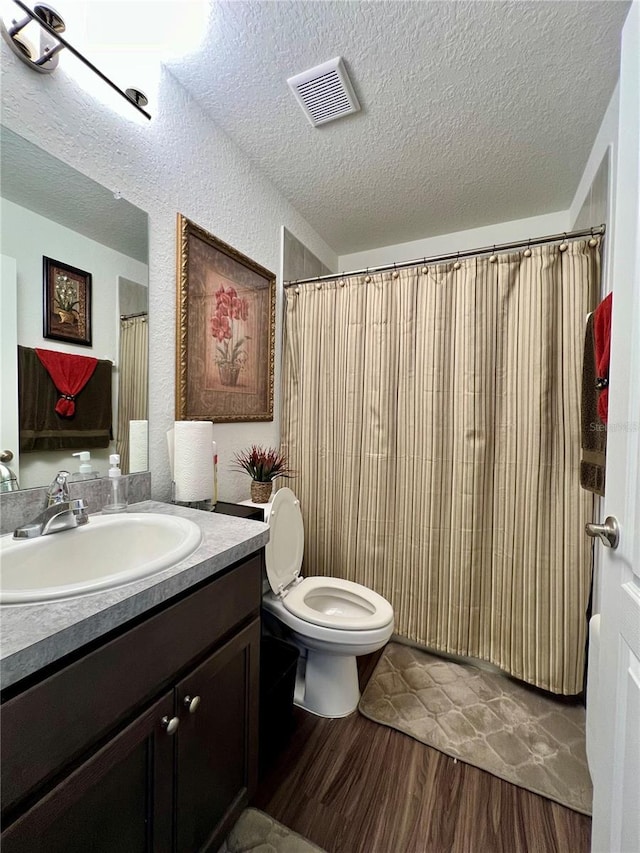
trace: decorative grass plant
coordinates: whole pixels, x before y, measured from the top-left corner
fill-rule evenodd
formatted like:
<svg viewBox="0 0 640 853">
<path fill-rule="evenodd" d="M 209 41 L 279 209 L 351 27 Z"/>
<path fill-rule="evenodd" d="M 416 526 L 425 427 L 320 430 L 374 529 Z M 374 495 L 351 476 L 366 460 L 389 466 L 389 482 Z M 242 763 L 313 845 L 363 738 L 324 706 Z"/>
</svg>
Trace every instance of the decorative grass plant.
<svg viewBox="0 0 640 853">
<path fill-rule="evenodd" d="M 294 475 L 290 468 L 285 455 L 275 448 L 265 448 L 254 445 L 249 449 L 236 454 L 234 458 L 235 467 L 248 473 L 252 480 L 251 489 L 252 500 L 257 503 L 267 503 L 271 495 L 273 481 L 279 478 L 288 478 Z"/>
<path fill-rule="evenodd" d="M 259 482 L 272 482 L 280 477 L 288 478 L 294 475 L 290 468 L 285 455 L 274 448 L 265 448 L 254 445 L 250 448 L 235 455 L 234 460 L 238 468 L 248 473 L 252 480 Z"/>
</svg>

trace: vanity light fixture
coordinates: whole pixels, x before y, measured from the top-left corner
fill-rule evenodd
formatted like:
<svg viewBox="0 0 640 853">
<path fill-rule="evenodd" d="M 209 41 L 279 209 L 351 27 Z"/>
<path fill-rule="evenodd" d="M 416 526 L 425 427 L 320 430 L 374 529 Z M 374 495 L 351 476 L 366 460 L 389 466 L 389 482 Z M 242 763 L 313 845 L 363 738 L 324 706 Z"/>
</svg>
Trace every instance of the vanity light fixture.
<svg viewBox="0 0 640 853">
<path fill-rule="evenodd" d="M 14 19 L 8 29 L 2 21 L 2 35 L 16 55 L 40 73 L 50 73 L 58 66 L 58 54 L 65 46 L 58 42 L 41 27 L 39 51 L 27 40 L 22 32 L 32 20 L 43 21 L 57 34 L 63 33 L 66 27 L 63 19 L 53 8 L 44 4 L 35 4 L 33 11 L 33 15 L 29 13 L 23 18 L 19 20 Z"/>
<path fill-rule="evenodd" d="M 9 28 L 0 20 L 0 30 L 4 39 L 16 55 L 28 66 L 39 73 L 51 73 L 58 66 L 58 55 L 65 48 L 108 85 L 125 99 L 147 119 L 151 119 L 150 113 L 143 108 L 149 103 L 146 95 L 138 89 L 134 88 L 121 89 L 61 35 L 66 29 L 65 21 L 49 4 L 37 3 L 32 10 L 21 0 L 12 0 L 27 16 L 19 20 L 13 19 Z M 29 42 L 22 31 L 33 21 L 40 27 L 40 44 L 38 50 Z"/>
</svg>

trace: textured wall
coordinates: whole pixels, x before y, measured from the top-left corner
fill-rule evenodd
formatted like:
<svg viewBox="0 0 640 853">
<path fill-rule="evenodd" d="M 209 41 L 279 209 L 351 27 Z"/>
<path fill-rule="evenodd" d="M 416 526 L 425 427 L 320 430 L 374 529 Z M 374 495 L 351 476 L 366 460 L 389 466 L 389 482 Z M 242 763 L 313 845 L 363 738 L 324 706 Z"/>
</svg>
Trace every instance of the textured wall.
<svg viewBox="0 0 640 853">
<path fill-rule="evenodd" d="M 553 213 L 489 225 L 479 228 L 464 230 L 399 244 L 383 246 L 369 251 L 339 256 L 339 270 L 344 271 L 355 270 L 370 267 L 460 251 L 471 250 L 505 242 L 509 242 L 568 231 L 568 211 L 558 211 Z"/>
<path fill-rule="evenodd" d="M 590 209 L 593 190 L 600 197 L 602 193 L 603 172 L 607 171 L 608 196 L 606 200 L 607 211 L 605 219 L 610 230 L 613 225 L 614 192 L 616 175 L 619 109 L 619 87 L 616 86 L 602 121 L 569 210 L 569 224 L 571 228 L 580 227 L 580 218 L 586 209 Z M 603 206 L 602 199 L 598 198 L 597 208 L 602 214 Z M 607 166 L 603 165 L 607 159 Z"/>
<path fill-rule="evenodd" d="M 153 498 L 168 500 L 171 491 L 165 435 L 174 418 L 175 368 L 175 265 L 176 215 L 179 211 L 280 276 L 281 225 L 288 227 L 328 266 L 335 269 L 338 260 L 332 251 L 243 153 L 211 121 L 172 76 L 163 71 L 154 121 L 142 123 L 125 103 L 126 115 L 105 107 L 94 94 L 84 91 L 69 74 L 74 64 L 65 60 L 53 75 L 37 75 L 21 64 L 2 42 L 2 123 L 71 165 L 148 212 L 150 232 L 150 458 Z M 247 496 L 246 476 L 232 473 L 228 464 L 233 452 L 250 443 L 277 443 L 279 439 L 279 345 L 276 353 L 275 418 L 273 423 L 215 425 L 215 437 L 220 448 L 219 497 L 233 501 Z M 277 341 L 281 333 L 281 283 L 279 279 Z M 95 87 L 104 85 L 96 78 Z"/>
</svg>

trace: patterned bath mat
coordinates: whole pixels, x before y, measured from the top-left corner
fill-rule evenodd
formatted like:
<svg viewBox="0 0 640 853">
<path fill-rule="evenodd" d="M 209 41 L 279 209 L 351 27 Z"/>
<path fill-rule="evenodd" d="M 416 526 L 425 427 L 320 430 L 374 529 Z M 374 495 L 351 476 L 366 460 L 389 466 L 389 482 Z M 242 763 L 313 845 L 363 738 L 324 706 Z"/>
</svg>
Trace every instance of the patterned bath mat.
<svg viewBox="0 0 640 853">
<path fill-rule="evenodd" d="M 394 728 L 442 752 L 584 814 L 591 815 L 592 788 L 585 755 L 585 712 L 582 706 L 562 703 L 528 688 L 504 676 L 490 673 L 472 666 L 458 664 L 407 646 L 391 643 L 386 648 L 362 696 L 359 707 L 362 714 L 374 721 Z"/>
<path fill-rule="evenodd" d="M 254 851 L 258 853 L 326 853 L 323 850 L 287 828 L 259 810 L 248 808 L 243 812 L 231 831 L 218 853 L 250 853 Z"/>
</svg>

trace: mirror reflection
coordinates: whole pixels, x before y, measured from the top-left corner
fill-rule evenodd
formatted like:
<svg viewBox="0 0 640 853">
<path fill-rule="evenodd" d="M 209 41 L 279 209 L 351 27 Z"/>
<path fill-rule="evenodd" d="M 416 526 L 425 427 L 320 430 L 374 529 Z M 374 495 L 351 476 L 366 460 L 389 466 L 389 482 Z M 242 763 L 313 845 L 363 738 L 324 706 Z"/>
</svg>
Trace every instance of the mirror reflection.
<svg viewBox="0 0 640 853">
<path fill-rule="evenodd" d="M 107 475 L 110 454 L 119 453 L 124 474 L 148 469 L 148 214 L 3 126 L 0 130 L 1 199 L 1 264 L 0 475 L 0 490 L 48 485 L 59 469 L 69 470 L 75 480 Z"/>
</svg>

